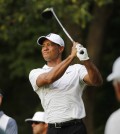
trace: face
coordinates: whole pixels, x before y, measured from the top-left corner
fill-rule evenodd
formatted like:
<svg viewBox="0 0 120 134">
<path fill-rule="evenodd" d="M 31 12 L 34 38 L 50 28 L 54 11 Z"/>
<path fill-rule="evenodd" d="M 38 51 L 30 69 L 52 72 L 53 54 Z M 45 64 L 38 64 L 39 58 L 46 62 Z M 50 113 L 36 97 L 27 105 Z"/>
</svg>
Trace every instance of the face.
<svg viewBox="0 0 120 134">
<path fill-rule="evenodd" d="M 47 130 L 47 124 L 45 123 L 37 123 L 33 122 L 31 126 L 32 126 L 33 134 L 44 134 Z"/>
<path fill-rule="evenodd" d="M 114 88 L 117 100 L 120 102 L 120 82 L 116 80 L 114 80 L 113 83 Z"/>
<path fill-rule="evenodd" d="M 54 61 L 62 57 L 61 56 L 61 55 L 64 49 L 64 47 L 62 47 L 46 39 L 43 43 L 42 46 L 42 53 L 43 57 L 45 60 L 45 61 L 49 62 L 50 61 Z"/>
</svg>

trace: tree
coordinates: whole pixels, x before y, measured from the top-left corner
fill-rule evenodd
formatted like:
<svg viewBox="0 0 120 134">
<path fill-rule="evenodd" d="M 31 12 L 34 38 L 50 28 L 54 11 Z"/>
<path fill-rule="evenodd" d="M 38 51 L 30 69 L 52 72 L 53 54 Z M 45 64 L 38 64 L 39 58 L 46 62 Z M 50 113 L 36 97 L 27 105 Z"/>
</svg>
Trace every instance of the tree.
<svg viewBox="0 0 120 134">
<path fill-rule="evenodd" d="M 17 121 L 19 126 L 19 133 L 32 133 L 28 129 L 28 127 L 23 123 L 25 118 L 32 117 L 33 113 L 37 110 L 42 110 L 38 97 L 33 91 L 31 86 L 28 80 L 28 75 L 31 69 L 36 68 L 43 65 L 43 60 L 40 54 L 40 49 L 37 45 L 36 41 L 39 36 L 47 34 L 53 31 L 57 33 L 61 34 L 66 41 L 66 50 L 64 56 L 68 56 L 72 44 L 59 26 L 54 18 L 48 21 L 43 20 L 40 14 L 46 7 L 54 7 L 55 11 L 62 23 L 75 41 L 77 41 L 84 45 L 87 49 L 90 57 L 100 70 L 103 76 L 103 79 L 105 79 L 107 75 L 111 70 L 112 61 L 119 55 L 119 34 L 116 32 L 119 27 L 119 23 L 120 21 L 118 12 L 120 3 L 119 1 L 105 0 L 92 0 L 88 1 L 82 0 L 83 1 L 71 0 L 64 0 L 59 1 L 53 0 L 52 1 L 48 0 L 45 1 L 33 0 L 26 1 L 22 0 L 21 1 L 9 0 L 10 1 L 1 0 L 0 3 L 0 43 L 0 70 L 1 74 L 0 76 L 1 88 L 6 89 L 6 96 L 4 99 L 3 109 L 10 115 L 14 117 Z M 110 97 L 113 95 L 112 88 L 105 83 L 103 86 L 97 89 L 93 88 L 85 90 L 84 98 L 86 102 L 87 117 L 85 121 L 89 134 L 98 134 L 103 133 L 104 129 L 104 124 L 108 116 L 115 108 L 116 107 L 112 107 L 109 112 L 107 111 L 104 116 L 99 114 L 101 113 L 97 111 L 98 108 L 97 105 L 101 106 L 101 112 L 114 104 L 116 104 L 114 99 Z M 108 98 L 104 97 L 108 95 L 106 89 L 104 92 L 104 88 L 110 88 L 111 90 L 110 94 Z M 109 97 L 109 105 L 106 101 Z M 106 67 L 106 63 L 108 63 L 109 67 Z M 76 63 L 79 61 L 75 60 L 74 62 Z M 104 103 L 106 107 L 102 105 Z M 97 120 L 99 118 L 99 123 Z"/>
</svg>

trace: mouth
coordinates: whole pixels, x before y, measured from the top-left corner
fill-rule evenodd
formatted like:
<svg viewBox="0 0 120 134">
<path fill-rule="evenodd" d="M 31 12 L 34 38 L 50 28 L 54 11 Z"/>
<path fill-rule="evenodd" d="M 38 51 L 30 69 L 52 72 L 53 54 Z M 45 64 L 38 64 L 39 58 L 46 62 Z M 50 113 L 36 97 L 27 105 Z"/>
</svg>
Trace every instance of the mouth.
<svg viewBox="0 0 120 134">
<path fill-rule="evenodd" d="M 48 54 L 48 52 L 44 52 L 43 54 Z"/>
<path fill-rule="evenodd" d="M 43 55 L 48 55 L 50 53 L 46 51 L 45 52 L 44 50 Z"/>
<path fill-rule="evenodd" d="M 49 53 L 47 52 L 43 52 L 43 56 L 45 59 L 49 57 Z"/>
</svg>

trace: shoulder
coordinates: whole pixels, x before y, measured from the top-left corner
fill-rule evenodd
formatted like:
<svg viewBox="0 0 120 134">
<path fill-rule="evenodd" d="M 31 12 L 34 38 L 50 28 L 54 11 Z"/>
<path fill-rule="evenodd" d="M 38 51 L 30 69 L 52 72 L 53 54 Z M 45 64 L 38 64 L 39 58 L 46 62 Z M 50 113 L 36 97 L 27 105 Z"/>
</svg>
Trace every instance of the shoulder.
<svg viewBox="0 0 120 134">
<path fill-rule="evenodd" d="M 2 115 L 4 115 L 4 119 L 7 123 L 7 127 L 13 127 L 13 126 L 17 127 L 17 123 L 16 123 L 15 119 L 14 119 L 11 117 L 5 114 Z"/>
<path fill-rule="evenodd" d="M 70 66 L 69 65 L 69 69 L 76 70 L 79 72 L 85 72 L 86 70 L 85 66 L 80 64 L 75 64 Z"/>
<path fill-rule="evenodd" d="M 109 120 L 116 121 L 120 121 L 120 109 L 117 110 L 110 115 Z"/>
<path fill-rule="evenodd" d="M 107 121 L 105 128 L 105 134 L 114 134 L 112 133 L 116 134 L 119 134 L 120 132 L 120 126 L 119 128 L 120 120 L 120 109 L 117 110 L 111 114 Z"/>
<path fill-rule="evenodd" d="M 73 68 L 80 69 L 86 67 L 84 65 L 78 64 L 74 64 L 70 66 L 69 67 L 69 68 Z"/>
<path fill-rule="evenodd" d="M 15 123 L 16 124 L 15 118 L 14 120 L 12 117 L 11 117 L 5 114 L 3 114 L 7 117 L 5 118 L 8 118 L 8 123 Z"/>
<path fill-rule="evenodd" d="M 48 67 L 49 66 L 45 65 L 41 68 L 32 69 L 29 74 L 29 75 L 39 73 L 37 72 L 42 72 L 48 69 Z"/>
<path fill-rule="evenodd" d="M 9 117 L 9 122 L 8 120 L 7 128 L 13 129 L 12 128 L 16 130 L 17 130 L 17 124 L 16 120 L 11 117 Z"/>
<path fill-rule="evenodd" d="M 14 134 L 18 134 L 18 127 L 16 122 L 15 119 L 14 119 L 11 117 L 10 117 L 8 122 L 6 130 L 6 134 L 9 133 Z"/>
<path fill-rule="evenodd" d="M 34 73 L 39 71 L 43 69 L 42 68 L 38 68 L 36 69 L 32 69 L 30 72 L 30 73 Z"/>
<path fill-rule="evenodd" d="M 12 117 L 9 117 L 9 122 L 15 124 L 16 124 L 15 118 L 14 120 Z"/>
<path fill-rule="evenodd" d="M 1 127 L 0 130 L 0 134 L 5 134 L 5 133 Z"/>
<path fill-rule="evenodd" d="M 34 75 L 38 73 L 43 71 L 43 69 L 41 68 L 36 68 L 38 69 L 34 69 L 30 71 L 29 76 Z"/>
</svg>

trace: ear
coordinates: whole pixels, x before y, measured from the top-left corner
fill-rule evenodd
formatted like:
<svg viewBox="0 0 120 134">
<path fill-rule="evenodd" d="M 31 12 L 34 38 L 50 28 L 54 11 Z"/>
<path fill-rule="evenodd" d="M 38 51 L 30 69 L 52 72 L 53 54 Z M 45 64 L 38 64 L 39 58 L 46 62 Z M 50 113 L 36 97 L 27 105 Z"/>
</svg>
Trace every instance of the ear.
<svg viewBox="0 0 120 134">
<path fill-rule="evenodd" d="M 45 127 L 47 130 L 48 126 L 48 123 L 45 123 Z"/>
<path fill-rule="evenodd" d="M 62 46 L 59 47 L 59 51 L 61 54 L 64 50 L 64 47 Z"/>
</svg>

